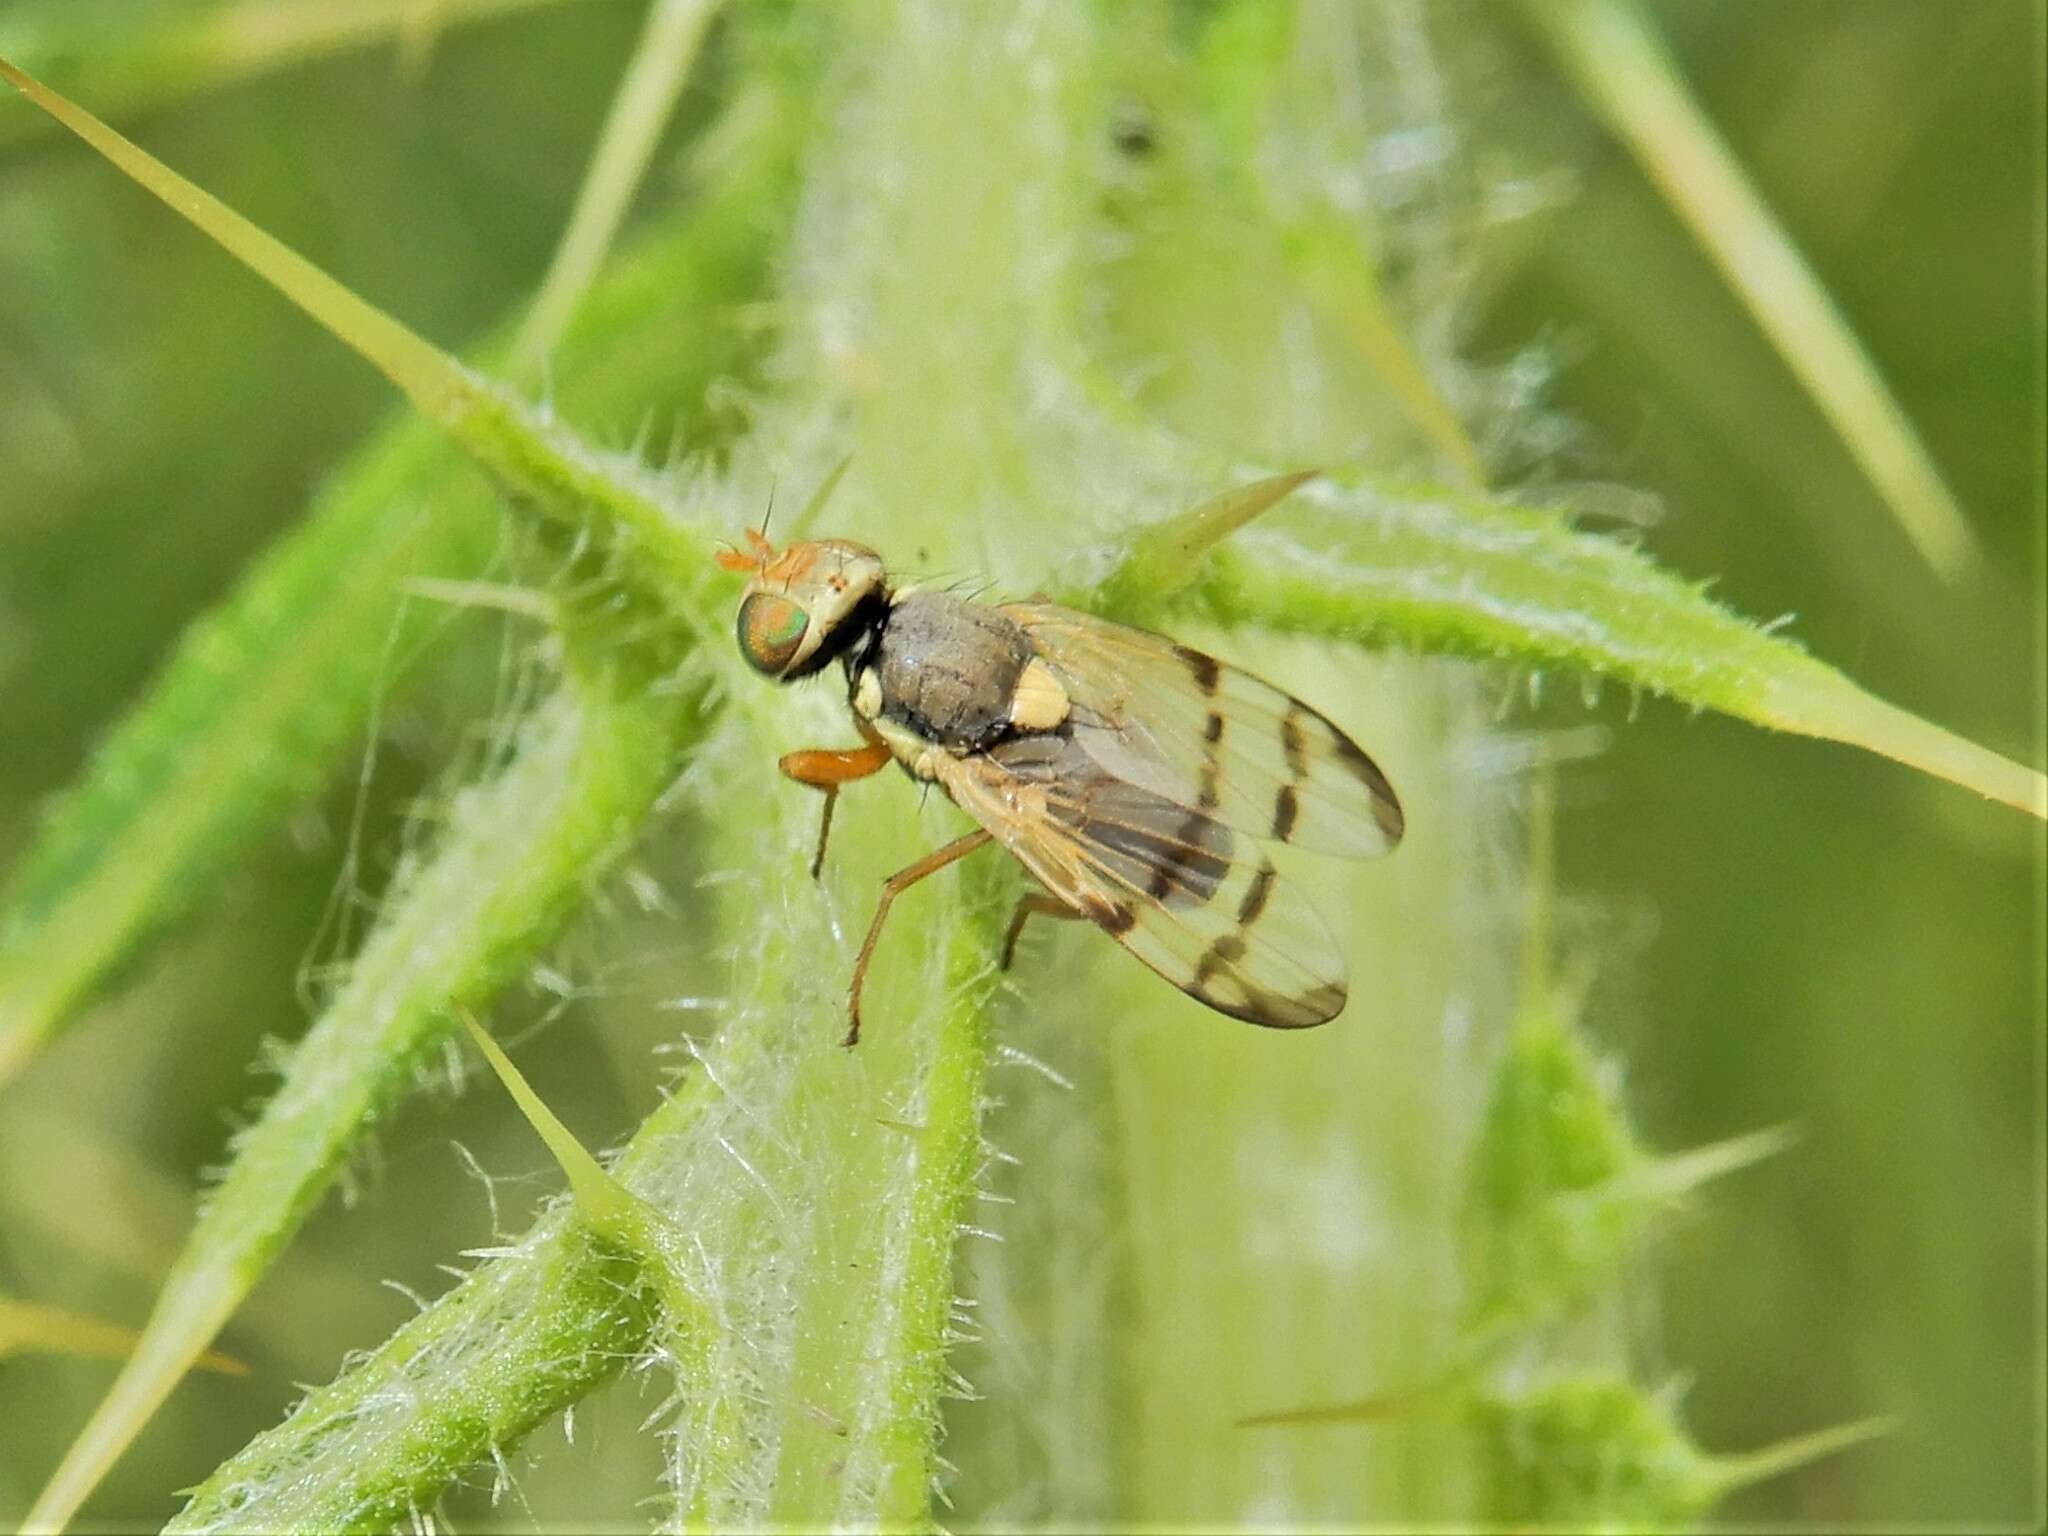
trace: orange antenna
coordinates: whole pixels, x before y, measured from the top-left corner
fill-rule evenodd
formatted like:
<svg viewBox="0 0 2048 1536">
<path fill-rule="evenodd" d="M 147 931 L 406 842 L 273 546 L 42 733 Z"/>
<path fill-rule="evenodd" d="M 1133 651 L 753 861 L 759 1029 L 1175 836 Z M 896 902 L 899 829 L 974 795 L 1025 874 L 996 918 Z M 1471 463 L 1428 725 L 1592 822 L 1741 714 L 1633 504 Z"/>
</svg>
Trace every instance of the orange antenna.
<svg viewBox="0 0 2048 1536">
<path fill-rule="evenodd" d="M 767 508 L 760 529 L 747 531 L 746 535 L 751 553 L 745 553 L 733 548 L 721 549 L 715 557 L 724 569 L 738 572 L 754 572 L 760 570 L 776 553 L 766 536 L 773 513 L 778 482 L 772 481 Z M 799 528 L 806 526 L 823 507 L 843 476 L 851 460 L 849 453 L 830 471 L 798 519 Z"/>
<path fill-rule="evenodd" d="M 729 571 L 745 573 L 759 571 L 774 555 L 774 549 L 762 530 L 748 529 L 745 534 L 750 551 L 743 552 L 735 548 L 723 548 L 716 552 L 715 559 L 720 566 Z"/>
<path fill-rule="evenodd" d="M 760 529 L 746 529 L 746 537 L 751 553 L 745 553 L 730 547 L 718 551 L 715 558 L 722 568 L 736 572 L 758 572 L 773 556 L 774 550 L 766 535 L 773 514 L 777 482 L 772 479 L 768 502 Z"/>
</svg>

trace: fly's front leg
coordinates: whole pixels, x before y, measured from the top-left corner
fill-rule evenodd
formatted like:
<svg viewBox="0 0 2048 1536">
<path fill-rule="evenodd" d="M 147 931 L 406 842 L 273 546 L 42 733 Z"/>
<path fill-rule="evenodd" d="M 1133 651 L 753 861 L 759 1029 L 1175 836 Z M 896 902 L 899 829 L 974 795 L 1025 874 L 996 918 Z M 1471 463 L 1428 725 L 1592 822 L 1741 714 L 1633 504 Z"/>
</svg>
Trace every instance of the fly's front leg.
<svg viewBox="0 0 2048 1536">
<path fill-rule="evenodd" d="M 849 1047 L 857 1045 L 861 1029 L 860 1000 L 866 974 L 888 911 L 897 896 L 921 880 L 972 852 L 991 840 L 992 834 L 985 830 L 977 830 L 947 844 L 890 877 L 885 883 L 868 931 L 857 957 L 849 992 L 849 1029 L 841 1044 Z"/>
<path fill-rule="evenodd" d="M 882 770 L 893 759 L 890 750 L 863 720 L 860 725 L 867 742 L 863 747 L 843 750 L 817 749 L 786 753 L 778 763 L 781 773 L 795 781 L 820 790 L 825 797 L 817 849 L 810 871 L 814 880 L 820 876 L 837 795 L 844 784 L 868 777 Z"/>
<path fill-rule="evenodd" d="M 1011 966 L 1022 931 L 1031 916 L 1040 915 L 1065 920 L 1082 920 L 1087 914 L 1049 894 L 1029 891 L 1019 899 L 1003 944 L 999 968 L 1006 972 Z"/>
</svg>

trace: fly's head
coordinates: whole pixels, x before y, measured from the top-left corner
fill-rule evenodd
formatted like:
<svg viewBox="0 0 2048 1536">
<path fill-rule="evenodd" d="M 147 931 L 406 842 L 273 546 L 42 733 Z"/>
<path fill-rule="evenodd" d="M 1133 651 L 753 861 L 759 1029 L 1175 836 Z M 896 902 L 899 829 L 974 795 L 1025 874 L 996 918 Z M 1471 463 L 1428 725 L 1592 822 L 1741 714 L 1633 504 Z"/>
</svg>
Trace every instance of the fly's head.
<svg viewBox="0 0 2048 1536">
<path fill-rule="evenodd" d="M 798 541 L 777 552 L 761 533 L 748 531 L 749 550 L 723 550 L 717 557 L 722 567 L 751 575 L 737 614 L 736 634 L 742 656 L 758 671 L 781 682 L 813 674 L 845 650 L 855 631 L 886 597 L 886 579 L 880 556 L 865 546 L 846 540 Z"/>
</svg>

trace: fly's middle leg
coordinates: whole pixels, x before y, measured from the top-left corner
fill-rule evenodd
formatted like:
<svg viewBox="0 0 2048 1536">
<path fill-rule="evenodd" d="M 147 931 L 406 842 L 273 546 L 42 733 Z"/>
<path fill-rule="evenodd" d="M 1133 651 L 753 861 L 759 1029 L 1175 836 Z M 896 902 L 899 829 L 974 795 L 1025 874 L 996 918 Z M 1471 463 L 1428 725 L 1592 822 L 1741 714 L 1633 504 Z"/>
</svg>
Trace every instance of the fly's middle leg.
<svg viewBox="0 0 2048 1536">
<path fill-rule="evenodd" d="M 841 1044 L 850 1047 L 858 1043 L 861 1027 L 860 1002 L 866 974 L 886 917 L 895 898 L 914 884 L 990 842 L 992 834 L 985 830 L 977 830 L 948 843 L 890 877 L 885 883 L 868 931 L 857 956 L 849 991 L 849 1029 Z"/>
</svg>

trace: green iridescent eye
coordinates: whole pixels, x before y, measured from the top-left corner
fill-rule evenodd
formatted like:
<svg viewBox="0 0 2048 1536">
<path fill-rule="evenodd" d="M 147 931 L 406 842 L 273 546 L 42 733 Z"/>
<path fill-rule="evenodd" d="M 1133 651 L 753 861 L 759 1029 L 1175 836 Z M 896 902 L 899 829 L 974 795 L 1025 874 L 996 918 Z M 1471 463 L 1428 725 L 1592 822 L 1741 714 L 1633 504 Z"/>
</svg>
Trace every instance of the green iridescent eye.
<svg viewBox="0 0 2048 1536">
<path fill-rule="evenodd" d="M 808 616 L 799 605 L 780 595 L 762 592 L 747 597 L 740 607 L 737 620 L 738 643 L 744 657 L 756 669 L 771 676 L 781 675 L 796 655 L 808 626 Z"/>
</svg>

